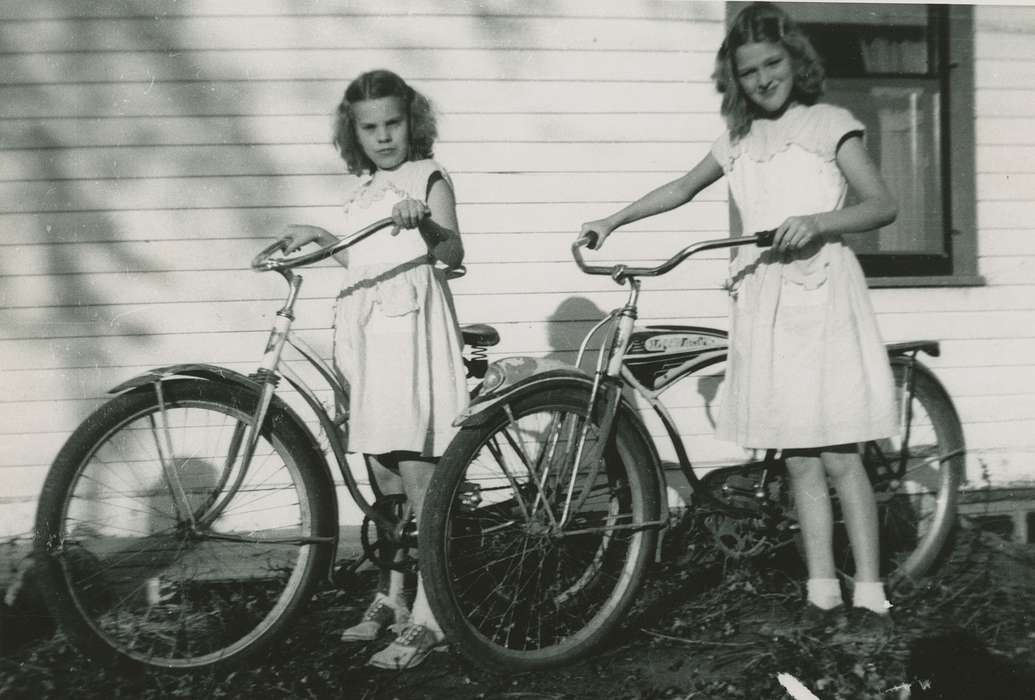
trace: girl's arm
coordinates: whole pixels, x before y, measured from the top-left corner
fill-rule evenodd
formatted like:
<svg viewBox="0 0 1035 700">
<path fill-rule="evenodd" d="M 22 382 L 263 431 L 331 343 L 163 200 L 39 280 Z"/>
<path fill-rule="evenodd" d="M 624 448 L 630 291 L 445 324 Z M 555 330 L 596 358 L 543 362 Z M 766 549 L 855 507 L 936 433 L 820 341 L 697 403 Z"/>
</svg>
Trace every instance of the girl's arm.
<svg viewBox="0 0 1035 700">
<path fill-rule="evenodd" d="M 460 237 L 455 208 L 455 201 L 452 189 L 444 178 L 439 177 L 431 183 L 427 197 L 427 204 L 412 198 L 404 199 L 393 206 L 392 216 L 395 226 L 392 234 L 396 235 L 402 229 L 418 229 L 428 248 L 429 253 L 438 260 L 450 267 L 457 267 L 463 262 L 464 252 Z"/>
<path fill-rule="evenodd" d="M 598 241 L 595 247 L 599 248 L 610 233 L 621 226 L 674 209 L 690 201 L 702 190 L 720 178 L 724 172 L 712 154 L 708 153 L 692 170 L 680 177 L 653 190 L 617 212 L 603 219 L 583 224 L 580 237 L 591 231 L 598 235 Z"/>
<path fill-rule="evenodd" d="M 427 196 L 429 215 L 419 221 L 418 227 L 428 246 L 429 251 L 435 258 L 451 268 L 459 267 L 463 262 L 464 250 L 460 236 L 453 190 L 444 178 L 438 177 L 432 184 Z"/>
<path fill-rule="evenodd" d="M 833 211 L 798 217 L 791 217 L 778 228 L 772 247 L 777 250 L 794 250 L 802 248 L 818 237 L 873 230 L 891 223 L 897 216 L 898 208 L 879 171 L 864 147 L 861 137 L 854 135 L 846 139 L 837 151 L 836 158 L 839 167 L 860 201 L 854 205 Z"/>
</svg>

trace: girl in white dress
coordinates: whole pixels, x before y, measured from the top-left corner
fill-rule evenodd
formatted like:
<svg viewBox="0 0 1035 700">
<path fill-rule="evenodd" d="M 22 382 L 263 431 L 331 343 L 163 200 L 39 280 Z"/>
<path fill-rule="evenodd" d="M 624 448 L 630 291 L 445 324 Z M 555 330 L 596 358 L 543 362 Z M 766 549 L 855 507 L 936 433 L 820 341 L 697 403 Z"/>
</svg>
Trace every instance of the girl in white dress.
<svg viewBox="0 0 1035 700">
<path fill-rule="evenodd" d="M 776 229 L 772 248 L 741 247 L 731 266 L 730 351 L 717 434 L 746 448 L 782 450 L 788 466 L 804 542 L 808 576 L 806 605 L 798 619 L 803 627 L 825 624 L 842 611 L 842 595 L 835 568 L 832 544 L 833 522 L 828 479 L 839 495 L 856 566 L 851 617 L 860 634 L 885 634 L 889 627 L 888 604 L 879 576 L 879 547 L 875 499 L 855 443 L 891 436 L 897 429 L 892 376 L 858 261 L 842 239 L 844 233 L 871 231 L 894 221 L 898 208 L 863 145 L 864 126 L 844 109 L 819 103 L 824 76 L 815 50 L 783 11 L 769 3 L 754 3 L 738 13 L 718 53 L 715 76 L 727 129 L 693 170 L 606 218 L 584 224 L 581 233 L 596 232 L 599 246 L 616 227 L 681 206 L 725 173 L 746 232 Z M 853 188 L 859 202 L 844 207 L 847 185 Z"/>
<path fill-rule="evenodd" d="M 466 407 L 468 399 L 461 350 L 462 343 L 448 286 L 439 262 L 448 267 L 459 266 L 463 258 L 452 184 L 447 172 L 430 157 L 437 129 L 429 101 L 392 72 L 380 70 L 359 75 L 348 87 L 338 109 L 334 143 L 358 182 L 345 201 L 343 232 L 350 233 L 389 216 L 396 226 L 392 232 L 377 233 L 337 257 L 346 270 L 335 314 L 334 360 L 350 386 L 349 452 L 364 452 L 377 493 L 405 493 L 419 522 L 422 502 L 437 459 L 454 435 L 453 418 Z M 343 632 L 343 641 L 373 641 L 390 624 L 397 632 L 396 640 L 369 660 L 371 665 L 392 669 L 414 668 L 443 643 L 443 636 L 428 607 L 419 575 L 412 616 L 404 599 L 402 573 L 383 571 L 379 590 L 360 622 Z M 314 241 L 324 247 L 339 240 L 333 234 L 317 226 L 291 225 L 289 251 Z"/>
</svg>

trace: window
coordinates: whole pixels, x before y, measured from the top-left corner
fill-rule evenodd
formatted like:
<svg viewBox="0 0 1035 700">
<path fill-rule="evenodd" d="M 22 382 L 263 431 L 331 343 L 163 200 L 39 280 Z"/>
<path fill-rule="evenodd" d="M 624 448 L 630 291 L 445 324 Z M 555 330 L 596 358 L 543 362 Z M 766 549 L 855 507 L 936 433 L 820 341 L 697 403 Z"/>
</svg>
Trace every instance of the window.
<svg viewBox="0 0 1035 700">
<path fill-rule="evenodd" d="M 828 76 L 824 100 L 847 108 L 867 126 L 867 146 L 899 204 L 899 216 L 894 223 L 875 232 L 847 236 L 873 286 L 890 286 L 981 283 L 976 270 L 973 50 L 972 8 L 967 6 L 880 4 L 796 3 L 784 6 L 809 37 L 823 59 Z M 730 13 L 735 13 L 742 4 L 731 2 Z"/>
</svg>

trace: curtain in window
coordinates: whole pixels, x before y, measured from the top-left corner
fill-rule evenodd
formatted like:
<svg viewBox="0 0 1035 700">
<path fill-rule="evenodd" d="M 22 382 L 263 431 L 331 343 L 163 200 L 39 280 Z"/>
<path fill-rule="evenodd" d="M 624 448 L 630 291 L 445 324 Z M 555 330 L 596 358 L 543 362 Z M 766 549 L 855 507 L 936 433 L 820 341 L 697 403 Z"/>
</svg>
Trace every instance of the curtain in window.
<svg viewBox="0 0 1035 700">
<path fill-rule="evenodd" d="M 871 98 L 875 101 L 878 133 L 873 141 L 880 143 L 878 157 L 882 172 L 899 205 L 899 215 L 894 223 L 881 229 L 878 235 L 879 252 L 941 252 L 941 242 L 924 235 L 926 231 L 941 230 L 929 217 L 938 215 L 939 180 L 937 151 L 932 146 L 938 142 L 929 135 L 937 132 L 937 102 L 923 86 L 903 87 L 872 87 Z M 923 40 L 882 37 L 864 38 L 860 43 L 866 73 L 923 73 L 927 66 L 927 47 Z"/>
</svg>

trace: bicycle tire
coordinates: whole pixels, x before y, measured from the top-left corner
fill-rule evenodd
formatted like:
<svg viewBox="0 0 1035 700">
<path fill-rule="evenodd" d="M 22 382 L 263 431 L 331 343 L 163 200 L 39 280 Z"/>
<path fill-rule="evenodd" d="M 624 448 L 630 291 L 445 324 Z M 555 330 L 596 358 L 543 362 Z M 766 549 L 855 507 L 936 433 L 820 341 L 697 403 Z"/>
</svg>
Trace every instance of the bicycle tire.
<svg viewBox="0 0 1035 700">
<path fill-rule="evenodd" d="M 196 379 L 179 379 L 162 382 L 164 412 L 152 384 L 119 396 L 100 407 L 70 436 L 53 463 L 42 490 L 37 513 L 34 548 L 44 600 L 72 643 L 85 653 L 105 663 L 184 672 L 239 664 L 265 650 L 284 630 L 310 596 L 320 576 L 329 572 L 332 542 L 299 541 L 303 538 L 328 537 L 337 530 L 333 492 L 322 456 L 279 398 L 274 397 L 249 468 L 239 480 L 240 469 L 227 468 L 227 454 L 233 454 L 233 441 L 254 414 L 258 393 L 243 386 Z M 195 519 L 202 518 L 225 491 L 234 495 L 209 526 L 195 534 L 171 496 L 158 444 L 164 439 Z"/>
<path fill-rule="evenodd" d="M 537 508 L 536 491 L 525 464 L 561 466 L 560 471 L 538 470 L 546 476 L 542 493 L 553 507 L 555 518 L 567 487 L 563 466 L 576 460 L 565 448 L 575 442 L 550 429 L 559 426 L 570 436 L 586 423 L 589 389 L 564 387 L 547 389 L 497 408 L 480 426 L 462 428 L 439 463 L 424 501 L 419 551 L 422 576 L 431 607 L 448 638 L 468 658 L 482 667 L 509 672 L 533 671 L 565 664 L 587 655 L 604 642 L 634 601 L 655 552 L 658 534 L 656 527 L 619 529 L 616 525 L 657 522 L 661 502 L 652 448 L 621 413 L 596 479 L 587 460 L 578 467 L 575 494 L 588 494 L 570 520 L 565 536 L 552 535 L 544 510 Z M 596 423 L 589 421 L 589 443 L 594 442 Z M 547 446 L 537 441 L 552 433 Z"/>
<path fill-rule="evenodd" d="M 965 445 L 962 426 L 949 396 L 929 371 L 920 363 L 903 358 L 893 358 L 892 363 L 896 395 L 901 417 L 906 415 L 903 397 L 910 365 L 914 384 L 912 404 L 909 408 L 909 447 L 903 474 L 894 478 L 880 476 L 880 466 L 899 460 L 903 432 L 894 438 L 877 441 L 863 447 L 863 457 L 871 476 L 878 474 L 874 487 L 878 512 L 882 576 L 891 587 L 925 575 L 939 562 L 956 524 L 960 485 L 964 475 Z M 874 446 L 881 454 L 873 453 Z M 851 570 L 846 561 L 844 568 Z"/>
</svg>

